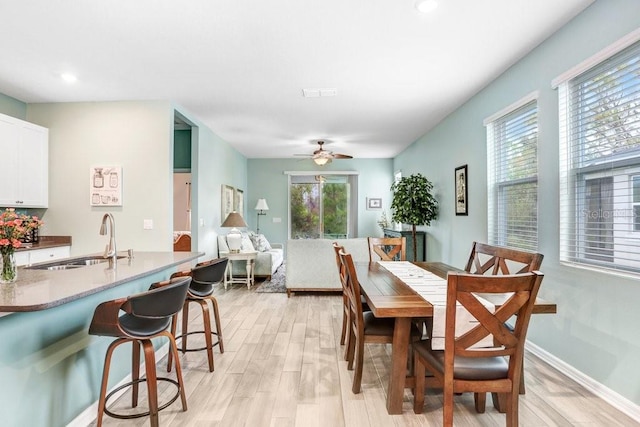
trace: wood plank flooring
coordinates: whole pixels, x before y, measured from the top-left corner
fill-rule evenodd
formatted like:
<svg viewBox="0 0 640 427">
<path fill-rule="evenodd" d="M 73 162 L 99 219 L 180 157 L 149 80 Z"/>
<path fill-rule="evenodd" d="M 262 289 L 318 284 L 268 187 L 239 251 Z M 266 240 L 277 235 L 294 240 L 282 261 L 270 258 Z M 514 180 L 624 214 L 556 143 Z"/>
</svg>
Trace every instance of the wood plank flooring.
<svg viewBox="0 0 640 427">
<path fill-rule="evenodd" d="M 287 298 L 286 294 L 256 293 L 239 285 L 226 290 L 222 287 L 216 290 L 223 326 L 225 353 L 215 350 L 215 372 L 209 373 L 205 351 L 188 353 L 181 357 L 189 409 L 182 413 L 179 400 L 160 413 L 160 425 L 172 427 L 210 426 L 291 427 L 373 427 L 442 425 L 442 395 L 427 391 L 424 414 L 413 414 L 411 391 L 406 389 L 402 415 L 388 415 L 386 409 L 386 387 L 390 358 L 390 345 L 367 344 L 361 393 L 356 395 L 351 392 L 353 372 L 347 370 L 339 340 L 343 300 L 338 295 L 300 294 Z M 525 360 L 527 394 L 520 397 L 520 426 L 634 426 L 636 422 L 528 353 Z M 473 395 L 456 396 L 455 426 L 504 426 L 506 419 L 493 408 L 488 397 L 486 414 L 477 414 L 473 408 Z M 119 420 L 105 416 L 103 422 L 105 426 L 147 426 L 149 419 Z M 199 310 L 194 304 L 191 313 L 191 330 L 201 329 Z M 128 393 L 112 404 L 111 409 L 125 411 L 130 400 Z M 174 390 L 160 384 L 161 401 Z M 145 386 L 141 386 L 140 407 L 146 406 Z M 166 373 L 166 358 L 159 362 L 158 370 Z M 189 336 L 190 347 L 200 344 L 195 337 Z"/>
</svg>

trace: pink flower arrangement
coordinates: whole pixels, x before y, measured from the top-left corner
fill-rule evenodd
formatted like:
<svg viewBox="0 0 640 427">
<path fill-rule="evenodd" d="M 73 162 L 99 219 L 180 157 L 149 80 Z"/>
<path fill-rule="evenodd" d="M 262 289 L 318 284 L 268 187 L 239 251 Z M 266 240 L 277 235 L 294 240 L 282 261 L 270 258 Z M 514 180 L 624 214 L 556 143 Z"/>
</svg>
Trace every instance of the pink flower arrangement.
<svg viewBox="0 0 640 427">
<path fill-rule="evenodd" d="M 44 223 L 36 216 L 30 216 L 16 213 L 14 209 L 8 208 L 0 214 L 0 252 L 5 253 L 11 253 L 21 246 L 21 239 L 32 230 L 40 227 Z"/>
<path fill-rule="evenodd" d="M 8 208 L 0 214 L 0 257 L 1 259 L 0 282 L 10 282 L 15 280 L 16 274 L 15 265 L 12 256 L 15 250 L 22 245 L 21 239 L 34 230 L 40 227 L 43 223 L 38 217 L 21 214 L 16 213 L 14 209 Z"/>
</svg>

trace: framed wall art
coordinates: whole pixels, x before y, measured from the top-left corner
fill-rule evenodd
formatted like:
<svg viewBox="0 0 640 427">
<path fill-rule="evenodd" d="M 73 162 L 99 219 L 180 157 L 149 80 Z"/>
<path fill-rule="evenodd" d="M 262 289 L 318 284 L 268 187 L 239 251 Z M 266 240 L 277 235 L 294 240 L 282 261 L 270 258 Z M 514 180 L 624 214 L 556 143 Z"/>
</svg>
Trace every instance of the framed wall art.
<svg viewBox="0 0 640 427">
<path fill-rule="evenodd" d="M 122 166 L 92 166 L 90 169 L 90 206 L 122 206 Z"/>
<path fill-rule="evenodd" d="M 455 211 L 456 215 L 468 215 L 468 177 L 467 164 L 459 167 L 455 168 L 455 179 L 454 183 L 455 191 Z"/>
<path fill-rule="evenodd" d="M 237 212 L 241 215 L 243 215 L 244 201 L 244 197 L 243 190 L 237 189 L 235 189 L 234 202 L 234 210 Z"/>
<path fill-rule="evenodd" d="M 382 198 L 367 198 L 366 201 L 366 209 L 369 210 L 381 210 L 382 208 Z"/>
<path fill-rule="evenodd" d="M 221 205 L 222 209 L 221 214 L 221 222 L 224 222 L 227 217 L 234 209 L 234 199 L 235 191 L 234 187 L 226 185 L 222 185 L 222 190 Z"/>
</svg>

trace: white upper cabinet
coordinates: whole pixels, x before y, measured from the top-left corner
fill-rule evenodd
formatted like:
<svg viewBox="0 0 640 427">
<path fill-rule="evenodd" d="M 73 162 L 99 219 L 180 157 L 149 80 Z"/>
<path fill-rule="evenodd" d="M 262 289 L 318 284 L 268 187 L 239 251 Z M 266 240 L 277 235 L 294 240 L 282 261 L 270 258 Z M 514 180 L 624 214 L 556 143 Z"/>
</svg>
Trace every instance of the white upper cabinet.
<svg viewBox="0 0 640 427">
<path fill-rule="evenodd" d="M 48 206 L 48 129 L 37 125 L 8 116 L 0 114 L 0 152 L 3 158 L 2 166 L 0 168 L 0 207 L 19 207 L 32 208 Z"/>
</svg>

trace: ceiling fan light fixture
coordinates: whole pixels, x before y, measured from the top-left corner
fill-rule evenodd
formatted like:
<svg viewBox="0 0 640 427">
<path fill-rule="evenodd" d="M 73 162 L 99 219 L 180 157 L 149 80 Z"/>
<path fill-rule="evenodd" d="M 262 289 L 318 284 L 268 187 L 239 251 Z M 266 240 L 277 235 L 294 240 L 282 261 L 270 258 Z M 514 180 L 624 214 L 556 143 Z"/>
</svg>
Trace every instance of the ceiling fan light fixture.
<svg viewBox="0 0 640 427">
<path fill-rule="evenodd" d="M 327 157 L 316 157 L 312 159 L 317 165 L 322 166 L 323 166 L 331 162 L 331 159 Z"/>
<path fill-rule="evenodd" d="M 438 6 L 438 4 L 436 0 L 416 0 L 415 5 L 416 9 L 422 13 L 428 13 L 434 11 Z"/>
</svg>

